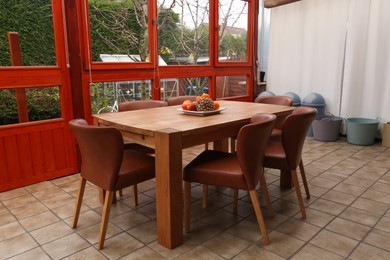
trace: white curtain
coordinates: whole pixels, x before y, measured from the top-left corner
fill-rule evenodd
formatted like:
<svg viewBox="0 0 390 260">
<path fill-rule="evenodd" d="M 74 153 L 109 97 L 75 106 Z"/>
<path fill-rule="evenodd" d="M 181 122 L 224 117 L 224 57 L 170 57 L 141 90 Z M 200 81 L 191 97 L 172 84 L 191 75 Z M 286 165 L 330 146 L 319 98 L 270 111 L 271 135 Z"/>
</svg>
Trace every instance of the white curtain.
<svg viewBox="0 0 390 260">
<path fill-rule="evenodd" d="M 346 117 L 363 117 L 374 118 L 379 117 L 383 123 L 390 120 L 390 0 L 375 0 L 367 1 L 355 0 L 351 1 L 346 53 L 344 79 L 341 108 L 341 114 Z"/>
<path fill-rule="evenodd" d="M 325 98 L 326 104 L 326 111 L 344 117 L 366 117 L 373 118 L 380 117 L 382 122 L 390 120 L 390 0 L 304 0 L 296 3 L 272 9 L 269 50 L 269 61 L 267 74 L 267 89 L 277 94 L 282 94 L 288 91 L 297 93 L 302 99 L 311 92 L 317 92 Z"/>
</svg>

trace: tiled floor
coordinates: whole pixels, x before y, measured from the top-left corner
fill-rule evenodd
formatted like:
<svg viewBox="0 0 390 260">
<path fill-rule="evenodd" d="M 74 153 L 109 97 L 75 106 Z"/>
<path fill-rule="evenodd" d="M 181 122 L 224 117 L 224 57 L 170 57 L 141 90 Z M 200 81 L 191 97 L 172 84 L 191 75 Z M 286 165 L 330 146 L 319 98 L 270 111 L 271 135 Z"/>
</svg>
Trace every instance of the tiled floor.
<svg viewBox="0 0 390 260">
<path fill-rule="evenodd" d="M 78 184 L 78 174 L 6 192 L 0 193 L 0 259 L 206 259 L 390 259 L 390 149 L 377 144 L 365 147 L 348 144 L 345 140 L 330 143 L 320 142 L 308 137 L 304 149 L 304 158 L 312 199 L 306 200 L 307 220 L 301 219 L 294 190 L 281 191 L 278 186 L 279 182 L 279 171 L 267 170 L 267 179 L 275 213 L 275 218 L 269 218 L 263 208 L 271 244 L 264 247 L 251 204 L 245 192 L 240 192 L 239 210 L 234 214 L 232 204 L 232 190 L 211 188 L 207 210 L 201 207 L 201 186 L 192 187 L 192 232 L 184 235 L 185 244 L 173 250 L 164 249 L 156 241 L 155 183 L 152 181 L 139 185 L 139 207 L 132 207 L 131 189 L 126 189 L 122 198 L 113 206 L 104 250 L 99 252 L 96 248 L 100 222 L 101 206 L 98 200 L 96 187 L 91 186 L 87 188 L 78 227 L 75 231 L 70 227 Z M 202 147 L 184 151 L 184 158 L 187 162 L 200 152 Z"/>
</svg>

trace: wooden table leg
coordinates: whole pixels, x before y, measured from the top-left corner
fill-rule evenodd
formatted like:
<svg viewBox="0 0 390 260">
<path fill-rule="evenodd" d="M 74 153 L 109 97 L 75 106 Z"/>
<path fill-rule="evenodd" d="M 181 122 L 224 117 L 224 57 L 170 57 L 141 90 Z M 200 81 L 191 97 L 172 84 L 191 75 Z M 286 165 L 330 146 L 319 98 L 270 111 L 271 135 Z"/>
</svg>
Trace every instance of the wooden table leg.
<svg viewBox="0 0 390 260">
<path fill-rule="evenodd" d="M 183 243 L 183 220 L 182 197 L 182 140 L 181 133 L 177 132 L 173 129 L 164 129 L 164 130 L 157 132 L 155 137 L 156 139 L 155 155 L 156 159 L 156 201 L 157 221 L 158 243 L 170 249 L 177 247 Z"/>
</svg>

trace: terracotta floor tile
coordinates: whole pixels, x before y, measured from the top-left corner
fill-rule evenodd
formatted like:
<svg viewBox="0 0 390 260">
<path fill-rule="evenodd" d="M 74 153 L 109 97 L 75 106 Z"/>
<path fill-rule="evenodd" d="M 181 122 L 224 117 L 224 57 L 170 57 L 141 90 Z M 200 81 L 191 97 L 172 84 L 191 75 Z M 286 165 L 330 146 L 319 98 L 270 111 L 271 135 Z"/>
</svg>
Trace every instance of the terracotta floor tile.
<svg viewBox="0 0 390 260">
<path fill-rule="evenodd" d="M 24 260 L 28 259 L 43 260 L 50 260 L 50 258 L 41 248 L 37 247 L 28 251 L 26 251 L 20 254 L 10 258 L 7 260 Z"/>
<path fill-rule="evenodd" d="M 60 259 L 67 256 L 71 255 L 84 249 L 85 249 L 91 245 L 83 239 L 78 235 L 74 233 L 69 235 L 53 241 L 46 244 L 42 246 L 42 249 L 53 259 Z"/>
<path fill-rule="evenodd" d="M 48 209 L 45 205 L 40 202 L 33 202 L 35 203 L 28 204 L 18 208 L 12 209 L 11 212 L 17 219 L 23 219 L 34 215 L 39 214 L 48 210 Z"/>
<path fill-rule="evenodd" d="M 367 191 L 361 195 L 364 198 L 370 199 L 372 200 L 386 204 L 390 206 L 390 193 L 383 192 L 374 190 L 369 190 Z"/>
<path fill-rule="evenodd" d="M 26 195 L 29 193 L 23 188 L 17 188 L 19 189 L 15 189 L 3 192 L 0 192 L 0 201 L 2 202 L 6 202 L 4 201 L 9 200 L 15 198 L 20 197 L 24 195 Z"/>
<path fill-rule="evenodd" d="M 205 242 L 203 245 L 218 255 L 221 256 L 226 259 L 229 259 L 233 257 L 251 245 L 251 243 L 247 241 L 237 237 L 225 232 L 223 232 Z M 235 245 L 233 246 L 228 246 L 226 245 Z"/>
<path fill-rule="evenodd" d="M 375 227 L 376 228 L 386 232 L 390 232 L 390 218 L 388 217 L 381 217 L 383 218 L 379 221 Z"/>
<path fill-rule="evenodd" d="M 35 197 L 30 194 L 26 194 L 21 196 L 7 200 L 3 201 L 2 202 L 4 206 L 11 210 L 14 209 L 27 205 L 31 204 L 38 201 Z"/>
<path fill-rule="evenodd" d="M 345 236 L 358 240 L 362 240 L 369 231 L 370 227 L 354 222 L 340 218 L 335 218 L 326 228 L 326 229 Z"/>
<path fill-rule="evenodd" d="M 206 247 L 202 246 L 199 246 L 195 248 L 174 259 L 180 260 L 184 260 L 201 259 L 210 259 L 221 260 L 225 259 L 221 257 L 214 253 Z"/>
<path fill-rule="evenodd" d="M 337 186 L 333 188 L 333 190 L 346 193 L 357 196 L 360 196 L 365 190 L 366 192 L 366 188 L 342 182 L 343 183 L 338 184 Z"/>
<path fill-rule="evenodd" d="M 338 203 L 327 200 L 322 199 L 318 199 L 318 200 L 310 205 L 309 208 L 315 209 L 323 212 L 335 215 L 341 214 L 340 213 L 348 206 Z"/>
<path fill-rule="evenodd" d="M 389 205 L 369 199 L 363 198 L 359 198 L 352 204 L 351 205 L 352 207 L 357 208 L 368 211 L 375 214 L 381 215 L 385 213 L 389 208 Z"/>
<path fill-rule="evenodd" d="M 336 254 L 329 251 L 313 245 L 311 244 L 306 244 L 298 253 L 294 255 L 291 259 L 296 260 L 308 260 L 312 259 L 331 260 L 342 260 L 345 258 L 341 256 Z"/>
<path fill-rule="evenodd" d="M 337 234 L 326 230 L 323 230 L 315 236 L 310 242 L 310 244 L 312 244 L 316 246 L 327 250 L 335 253 L 341 256 L 345 257 L 349 255 L 349 253 L 353 251 L 353 250 L 359 242 L 356 240 Z"/>
<path fill-rule="evenodd" d="M 366 237 L 364 240 L 365 243 L 390 251 L 390 233 L 378 229 L 374 229 L 370 231 L 370 232 Z"/>
<path fill-rule="evenodd" d="M 353 195 L 348 194 L 336 191 L 331 190 L 321 197 L 327 200 L 328 200 L 342 204 L 346 205 L 350 205 L 357 197 Z"/>
<path fill-rule="evenodd" d="M 144 244 L 137 240 L 133 237 L 126 233 L 122 233 L 120 234 L 115 236 L 107 239 L 105 241 L 105 245 L 103 249 L 102 250 L 103 254 L 110 258 L 111 259 L 117 259 L 121 257 L 131 253 L 140 248 L 144 246 Z"/>
<path fill-rule="evenodd" d="M 253 245 L 252 246 L 246 249 L 232 259 L 235 260 L 239 260 L 258 259 L 277 260 L 279 260 L 286 259 L 273 253 L 257 246 Z"/>
<path fill-rule="evenodd" d="M 17 221 L 13 222 L 0 226 L 0 241 L 3 241 L 20 235 L 26 233 L 26 232 L 23 228 Z"/>
<path fill-rule="evenodd" d="M 14 216 L 7 210 L 6 210 L 0 213 L 0 228 L 2 224 L 3 225 L 4 225 L 12 222 L 16 220 Z"/>
<path fill-rule="evenodd" d="M 362 243 L 358 245 L 358 246 L 349 257 L 349 259 L 355 260 L 366 259 L 381 259 L 385 260 L 386 259 L 390 259 L 390 252 L 364 243 Z"/>
<path fill-rule="evenodd" d="M 325 226 L 335 218 L 333 215 L 310 208 L 306 208 L 306 215 L 307 215 L 306 219 L 302 219 L 301 220 L 300 215 L 295 216 L 295 218 L 300 219 L 300 220 L 314 225 L 319 227 L 323 227 Z"/>
<path fill-rule="evenodd" d="M 33 196 L 42 201 L 43 200 L 49 199 L 54 197 L 62 195 L 66 195 L 66 192 L 56 186 L 51 186 L 53 187 L 49 187 L 40 191 L 35 191 L 33 194 Z"/>
<path fill-rule="evenodd" d="M 151 242 L 156 240 L 157 238 L 157 225 L 156 221 L 152 220 L 145 223 L 138 225 L 135 227 L 128 230 L 128 233 L 140 241 L 145 244 L 149 244 Z"/>
<path fill-rule="evenodd" d="M 45 244 L 49 242 L 65 236 L 73 233 L 73 229 L 68 226 L 68 225 L 61 221 L 56 223 L 55 223 L 33 231 L 31 232 L 30 233 L 39 244 L 41 245 Z"/>
<path fill-rule="evenodd" d="M 25 218 L 19 221 L 24 228 L 28 231 L 30 231 L 46 226 L 55 222 L 57 222 L 60 220 L 56 215 L 49 211 L 47 211 L 40 214 L 37 214 L 27 218 Z"/>
<path fill-rule="evenodd" d="M 256 243 L 256 245 L 265 249 L 272 252 L 273 253 L 286 258 L 290 257 L 294 254 L 299 250 L 299 248 L 303 246 L 305 242 L 284 234 L 277 231 L 273 231 L 269 234 L 270 244 L 271 245 L 263 245 L 263 244 L 262 240 Z"/>
<path fill-rule="evenodd" d="M 347 209 L 339 216 L 342 218 L 356 222 L 364 225 L 371 226 L 375 225 L 380 218 L 380 216 L 376 214 L 366 211 L 351 207 Z"/>
<path fill-rule="evenodd" d="M 316 226 L 304 222 L 296 219 L 290 219 L 285 222 L 277 228 L 277 232 L 278 231 L 286 235 L 288 235 L 304 241 L 308 241 L 320 231 L 320 228 Z"/>
<path fill-rule="evenodd" d="M 19 254 L 34 248 L 38 246 L 38 245 L 30 235 L 26 233 L 23 234 L 0 242 L 0 253 L 1 257 L 5 259 Z"/>
<path fill-rule="evenodd" d="M 63 258 L 63 260 L 78 260 L 82 259 L 89 260 L 87 259 L 99 260 L 103 260 L 107 259 L 100 251 L 93 247 L 89 247 L 87 248 L 82 250 L 74 254 L 67 257 Z"/>
<path fill-rule="evenodd" d="M 121 258 L 121 260 L 125 260 L 142 259 L 147 259 L 160 260 L 167 259 L 165 258 L 153 250 L 148 247 L 143 247 Z"/>
<path fill-rule="evenodd" d="M 81 230 L 77 230 L 79 235 L 86 240 L 91 244 L 97 244 L 99 238 L 100 230 L 100 223 L 96 224 L 88 227 Z M 106 239 L 110 238 L 123 232 L 124 231 L 109 222 L 107 228 L 106 235 Z"/>
<path fill-rule="evenodd" d="M 133 211 L 111 218 L 110 217 L 110 222 L 111 222 L 122 229 L 123 230 L 129 230 L 129 229 L 141 224 L 148 222 L 150 219 L 143 215 L 135 211 Z"/>
</svg>

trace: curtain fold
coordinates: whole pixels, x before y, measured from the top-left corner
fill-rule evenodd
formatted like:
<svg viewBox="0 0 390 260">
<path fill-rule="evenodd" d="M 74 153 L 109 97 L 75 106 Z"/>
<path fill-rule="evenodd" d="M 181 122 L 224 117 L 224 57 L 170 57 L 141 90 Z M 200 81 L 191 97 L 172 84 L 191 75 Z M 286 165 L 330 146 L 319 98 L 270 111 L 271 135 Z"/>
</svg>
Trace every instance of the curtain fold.
<svg viewBox="0 0 390 260">
<path fill-rule="evenodd" d="M 295 4 L 272 9 L 269 48 L 269 61 L 267 75 L 267 89 L 277 94 L 282 94 L 289 91 L 298 94 L 302 99 L 311 92 L 316 92 L 324 96 L 326 103 L 326 111 L 344 117 L 357 117 L 380 118 L 382 123 L 390 120 L 390 1 L 386 0 L 303 0 Z"/>
<path fill-rule="evenodd" d="M 348 0 L 312 0 L 308 1 L 304 0 L 295 4 L 272 9 L 271 14 L 271 20 L 267 85 L 268 90 L 280 95 L 286 92 L 293 92 L 300 96 L 302 100 L 312 92 L 317 92 L 325 98 L 327 112 L 337 115 L 339 111 L 340 96 L 342 81 L 342 73 L 348 9 Z"/>
</svg>

